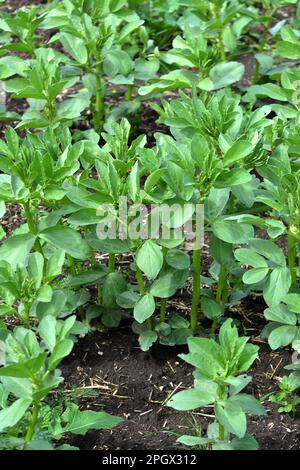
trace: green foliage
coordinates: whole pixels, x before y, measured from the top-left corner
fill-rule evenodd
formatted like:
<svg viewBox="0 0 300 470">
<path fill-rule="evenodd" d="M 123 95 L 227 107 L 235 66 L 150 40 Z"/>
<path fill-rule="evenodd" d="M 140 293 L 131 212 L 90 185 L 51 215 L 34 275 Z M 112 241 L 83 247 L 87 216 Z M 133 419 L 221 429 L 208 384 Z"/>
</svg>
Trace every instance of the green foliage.
<svg viewBox="0 0 300 470">
<path fill-rule="evenodd" d="M 241 392 L 251 380 L 250 376 L 244 375 L 258 356 L 258 347 L 247 343 L 249 338 L 238 336 L 237 328 L 232 325 L 232 319 L 227 319 L 220 329 L 219 343 L 212 339 L 202 338 L 192 338 L 188 339 L 189 353 L 179 356 L 194 367 L 194 388 L 179 392 L 170 398 L 167 405 L 177 410 L 192 410 L 213 404 L 215 415 L 214 431 L 218 430 L 217 435 L 212 433 L 212 424 L 206 437 L 199 436 L 181 436 L 177 441 L 183 444 L 194 447 L 207 445 L 213 449 L 257 449 L 257 443 L 247 432 L 246 415 L 262 415 L 266 412 L 258 400 L 252 396 Z M 235 436 L 232 440 L 231 435 Z"/>
</svg>

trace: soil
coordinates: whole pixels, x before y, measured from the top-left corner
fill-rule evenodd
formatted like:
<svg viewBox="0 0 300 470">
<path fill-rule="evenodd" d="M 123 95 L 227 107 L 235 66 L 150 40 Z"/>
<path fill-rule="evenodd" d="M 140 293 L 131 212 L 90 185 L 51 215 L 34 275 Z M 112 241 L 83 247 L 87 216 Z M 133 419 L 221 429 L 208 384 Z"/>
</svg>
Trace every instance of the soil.
<svg viewBox="0 0 300 470">
<path fill-rule="evenodd" d="M 181 434 L 193 434 L 196 421 L 204 433 L 208 423 L 213 420 L 211 408 L 204 408 L 199 412 L 179 412 L 163 405 L 164 401 L 173 393 L 191 386 L 193 381 L 192 368 L 178 357 L 178 353 L 187 351 L 185 347 L 167 347 L 159 345 L 154 346 L 150 352 L 145 353 L 140 350 L 135 336 L 127 326 L 104 333 L 93 333 L 78 342 L 72 354 L 65 362 L 62 368 L 66 390 L 83 386 L 82 392 L 88 393 L 92 389 L 96 396 L 79 398 L 79 404 L 82 409 L 102 410 L 124 418 L 124 422 L 112 430 L 100 431 L 90 431 L 86 436 L 67 439 L 69 443 L 83 450 L 91 449 L 104 450 L 148 450 L 152 449 L 163 450 L 176 448 L 176 438 Z M 300 421 L 288 415 L 278 414 L 277 406 L 266 401 L 267 416 L 248 419 L 248 430 L 257 438 L 261 449 L 277 449 L 286 450 L 299 448 L 300 432 Z M 284 374 L 283 367 L 292 360 L 289 349 L 272 352 L 266 343 L 257 336 L 251 340 L 260 346 L 260 355 L 251 372 L 253 379 L 246 391 L 260 398 L 277 389 L 276 382 L 279 375 Z M 247 309 L 247 313 L 253 321 L 252 314 Z"/>
</svg>

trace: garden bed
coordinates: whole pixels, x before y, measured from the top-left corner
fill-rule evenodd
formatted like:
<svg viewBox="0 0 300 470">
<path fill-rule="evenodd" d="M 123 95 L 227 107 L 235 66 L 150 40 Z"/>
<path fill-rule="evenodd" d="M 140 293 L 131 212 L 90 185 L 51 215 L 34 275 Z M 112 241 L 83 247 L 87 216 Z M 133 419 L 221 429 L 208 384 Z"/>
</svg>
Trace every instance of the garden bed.
<svg viewBox="0 0 300 470">
<path fill-rule="evenodd" d="M 293 195 L 296 201 L 299 199 L 299 213 L 288 201 L 282 210 L 276 198 L 273 207 L 270 199 L 262 197 L 276 180 L 271 165 L 269 174 L 265 167 L 280 153 L 280 145 L 286 137 L 287 146 L 289 146 L 295 179 L 289 183 L 295 190 L 299 181 L 299 151 L 295 132 L 300 129 L 291 125 L 291 121 L 296 118 L 293 113 L 299 110 L 290 97 L 294 85 L 287 81 L 295 77 L 285 77 L 280 89 L 280 74 L 286 63 L 286 57 L 291 60 L 286 67 L 300 64 L 300 44 L 299 47 L 299 59 L 291 58 L 289 52 L 285 55 L 284 52 L 270 65 L 264 56 L 259 67 L 253 51 L 271 54 L 273 51 L 276 59 L 276 40 L 280 43 L 294 40 L 294 45 L 298 39 L 285 33 L 285 41 L 281 41 L 279 29 L 272 33 L 264 45 L 266 51 L 256 46 L 261 36 L 267 34 L 279 23 L 296 18 L 295 5 L 290 5 L 277 9 L 273 19 L 265 20 L 255 26 L 241 42 L 239 53 L 236 56 L 228 37 L 228 51 L 204 49 L 206 62 L 185 66 L 185 49 L 180 49 L 180 69 L 174 72 L 189 72 L 194 78 L 187 85 L 184 81 L 186 77 L 178 79 L 177 86 L 166 86 L 165 70 L 173 62 L 163 56 L 172 46 L 172 35 L 163 45 L 160 60 L 165 64 L 155 72 L 133 75 L 137 53 L 135 43 L 144 44 L 142 61 L 146 55 L 150 62 L 158 52 L 149 44 L 145 47 L 142 31 L 128 43 L 121 42 L 120 50 L 127 45 L 129 65 L 134 68 L 127 75 L 136 77 L 133 85 L 121 75 L 113 74 L 124 57 L 121 54 L 116 56 L 119 59 L 106 66 L 105 72 L 99 71 L 99 58 L 96 49 L 89 43 L 83 46 L 79 41 L 78 51 L 67 39 L 71 27 L 51 46 L 55 54 L 65 54 L 62 69 L 69 80 L 71 86 L 65 87 L 64 80 L 53 85 L 54 90 L 61 90 L 45 103 L 45 109 L 38 108 L 44 94 L 35 96 L 28 83 L 15 98 L 12 93 L 1 91 L 0 100 L 5 101 L 5 112 L 18 113 L 20 121 L 0 121 L 0 135 L 2 140 L 20 122 L 36 98 L 37 117 L 32 120 L 38 124 L 31 125 L 29 120 L 24 128 L 16 128 L 16 134 L 9 135 L 16 146 L 17 135 L 21 141 L 17 144 L 26 166 L 29 160 L 29 147 L 37 145 L 40 157 L 49 151 L 52 156 L 63 148 L 72 164 L 66 169 L 66 158 L 60 157 L 57 168 L 57 181 L 52 181 L 39 195 L 39 174 L 46 180 L 50 169 L 36 171 L 37 159 L 23 171 L 27 175 L 21 182 L 29 186 L 29 193 L 19 197 L 17 184 L 19 180 L 10 179 L 14 195 L 4 199 L 4 213 L 0 196 L 0 208 L 4 217 L 0 218 L 1 238 L 0 250 L 4 245 L 4 252 L 14 266 L 14 275 L 9 279 L 8 290 L 16 279 L 23 286 L 23 275 L 29 286 L 29 295 L 25 287 L 18 298 L 17 294 L 11 299 L 11 292 L 5 296 L 0 289 L 0 343 L 26 329 L 35 337 L 30 339 L 20 354 L 34 351 L 35 340 L 42 352 L 38 357 L 43 357 L 45 370 L 41 380 L 46 380 L 43 383 L 33 379 L 33 387 L 28 398 L 28 389 L 24 398 L 18 388 L 16 394 L 9 383 L 7 397 L 0 380 L 0 414 L 13 403 L 11 395 L 20 400 L 30 401 L 19 421 L 22 423 L 20 430 L 16 426 L 18 420 L 12 425 L 8 440 L 12 439 L 12 448 L 48 448 L 47 446 L 73 448 L 73 446 L 81 450 L 168 450 L 181 448 L 214 448 L 215 442 L 231 446 L 232 436 L 238 436 L 242 440 L 247 433 L 231 427 L 230 419 L 219 424 L 218 436 L 214 438 L 216 441 L 184 447 L 175 441 L 182 435 L 204 437 L 218 414 L 215 411 L 219 406 L 225 409 L 228 389 L 234 387 L 230 381 L 216 381 L 217 387 L 213 404 L 194 407 L 194 410 L 168 406 L 177 393 L 190 390 L 193 387 L 195 367 L 198 367 L 199 358 L 193 359 L 198 365 L 192 366 L 178 355 L 189 353 L 186 339 L 180 338 L 175 346 L 161 345 L 169 339 L 158 327 L 169 328 L 168 322 L 175 312 L 185 324 L 183 334 L 215 340 L 218 346 L 218 333 L 226 324 L 226 319 L 233 318 L 232 329 L 237 328 L 239 336 L 249 336 L 249 343 L 260 349 L 253 354 L 249 370 L 232 366 L 232 377 L 226 368 L 230 361 L 223 367 L 228 376 L 226 379 L 244 381 L 247 371 L 253 380 L 239 390 L 255 399 L 253 408 L 258 408 L 257 417 L 246 408 L 242 409 L 242 421 L 247 414 L 247 430 L 257 440 L 260 450 L 298 450 L 300 444 L 300 415 L 297 407 L 296 413 L 279 413 L 279 406 L 268 399 L 278 393 L 278 382 L 288 374 L 286 366 L 292 363 L 293 341 L 300 336 L 299 320 L 294 320 L 300 306 L 293 304 L 294 296 L 300 297 L 300 228 L 294 237 L 291 237 L 294 213 L 300 215 L 300 195 Z M 130 206 L 137 201 L 140 202 L 140 185 L 144 189 L 147 181 L 151 197 L 146 198 L 147 208 L 152 201 L 169 201 L 169 192 L 174 182 L 182 183 L 179 197 L 175 189 L 171 197 L 180 203 L 194 200 L 199 193 L 199 202 L 208 201 L 213 214 L 208 223 L 202 248 L 201 268 L 198 273 L 195 252 L 154 242 L 139 263 L 138 257 L 146 244 L 135 245 L 123 253 L 114 249 L 108 252 L 100 249 L 98 241 L 92 238 L 90 227 L 96 225 L 87 223 L 84 211 L 88 209 L 95 219 L 96 198 L 89 207 L 90 200 L 98 191 L 102 197 L 105 190 L 96 185 L 102 178 L 110 191 L 108 199 L 113 198 L 116 208 L 115 189 L 119 196 L 127 191 L 131 198 Z M 102 427 L 98 423 L 86 427 L 85 433 L 72 428 L 72 411 L 84 420 L 85 411 L 108 413 L 123 420 Z M 9 251 L 5 252 L 5 245 L 16 233 L 26 237 L 23 226 L 28 221 L 29 236 L 34 238 L 25 259 L 19 245 L 14 247 L 21 257 L 25 270 L 18 272 L 18 264 Z M 268 319 L 276 324 L 298 328 L 291 340 L 281 339 L 271 345 L 265 332 Z M 86 105 L 70 121 L 63 114 L 59 115 L 59 107 L 69 100 L 78 99 L 84 77 L 86 80 L 83 95 Z M 168 269 L 173 276 L 187 272 L 183 282 L 178 281 L 174 290 L 161 294 L 165 286 L 162 280 L 154 295 L 152 287 Z M 193 95 L 195 75 L 203 72 L 204 79 L 198 83 L 202 94 L 197 104 L 201 112 L 210 110 L 204 120 L 196 119 L 191 97 L 199 99 Z M 33 0 L 10 0 L 0 4 L 0 11 L 13 15 L 17 8 L 47 3 Z M 39 66 L 49 59 L 45 52 L 58 29 L 47 27 L 37 30 L 41 39 L 39 45 L 45 54 Z M 203 171 L 201 158 L 204 160 L 210 154 L 211 146 L 217 148 L 220 165 L 215 165 L 220 173 L 216 176 L 209 165 Z M 258 118 L 257 136 L 246 120 L 264 106 L 277 105 Z M 63 352 L 50 371 L 50 359 L 56 345 L 65 340 L 64 348 L 71 351 L 68 355 Z M 166 149 L 169 148 L 181 160 L 175 173 L 168 175 L 168 180 L 164 172 L 169 163 L 175 165 Z M 50 309 L 55 293 L 67 296 L 59 314 Z M 122 125 L 113 129 L 114 120 L 119 123 L 121 114 L 109 115 L 122 104 L 127 104 L 129 111 L 123 113 L 129 121 L 122 120 Z M 227 75 L 235 74 L 237 78 L 226 82 L 227 70 L 223 77 L 219 70 L 211 72 L 229 60 L 233 64 Z M 233 122 L 238 119 L 232 108 L 239 107 L 245 127 L 243 131 L 235 131 Z M 31 54 L 13 46 L 9 55 L 26 61 Z M 228 190 L 224 208 L 216 196 L 209 199 L 210 191 Z M 53 276 L 45 274 L 52 254 L 63 252 L 63 261 L 58 258 L 53 262 Z M 65 321 L 73 319 L 74 332 L 70 326 L 69 336 L 58 339 Z M 26 362 L 24 370 L 12 376 L 30 381 L 32 379 L 31 369 Z M 253 193 L 257 199 L 245 203 L 245 196 L 241 190 L 242 185 L 251 193 L 250 181 L 252 177 Z M 79 50 L 84 55 L 87 46 L 95 62 L 87 67 L 87 61 L 80 57 Z M 11 349 L 9 363 L 1 362 L 1 347 L 0 347 L 0 366 L 21 363 L 24 358 L 16 360 Z M 285 110 L 278 103 L 285 102 L 289 121 L 280 126 L 280 117 Z M 239 223 L 233 218 L 245 215 L 244 232 L 237 235 Z M 138 144 L 133 152 L 131 146 L 142 133 L 148 139 L 144 145 Z M 93 282 L 79 279 L 81 275 L 94 274 L 98 269 L 99 278 L 96 276 Z M 70 78 L 74 70 L 81 69 L 82 76 L 73 84 Z M 226 99 L 232 99 L 231 92 L 242 99 L 226 108 Z M 63 240 L 55 233 L 55 228 L 70 230 Z M 223 44 L 218 30 L 213 40 L 208 36 L 213 45 Z M 257 94 L 249 97 L 246 90 L 258 84 Z M 45 415 L 41 412 L 40 421 L 34 416 L 43 409 L 38 400 L 45 401 Z M 144 100 L 145 89 L 149 82 L 153 95 Z M 142 97 L 135 112 L 130 111 L 130 106 L 138 101 L 140 88 Z M 191 178 L 188 173 L 191 160 L 195 160 L 195 171 Z M 140 301 L 150 297 L 150 308 L 148 303 L 139 309 L 136 309 Z M 201 375 L 197 380 L 209 379 L 212 383 L 217 375 Z M 200 300 L 207 300 L 206 311 L 200 311 Z M 46 128 L 45 142 L 35 140 Z M 60 386 L 53 378 L 61 372 L 63 379 Z M 141 339 L 143 333 L 156 337 L 144 342 Z M 113 148 L 118 138 L 126 149 Z M 245 281 L 245 276 L 252 272 L 256 281 Z M 7 442 L 3 440 L 0 421 L 0 450 Z M 260 90 L 272 79 L 272 85 L 278 87 Z M 195 184 L 194 195 L 187 195 L 188 188 Z M 0 176 L 7 173 L 6 163 L 1 166 Z M 284 291 L 277 303 L 274 300 L 277 291 Z M 57 416 L 53 423 L 47 414 L 53 408 L 53 416 Z M 85 153 L 78 150 L 78 143 L 82 139 Z M 69 410 L 69 416 L 60 422 L 60 415 Z M 243 183 L 237 184 L 231 175 L 238 175 Z M 263 17 L 265 6 L 258 5 L 258 12 Z M 263 242 L 256 252 L 255 238 Z M 180 172 L 187 171 L 187 178 L 181 181 Z M 67 121 L 69 130 L 59 135 Z M 287 321 L 278 305 L 284 305 Z M 153 183 L 149 180 L 154 173 L 159 175 Z M 33 394 L 36 386 L 43 399 Z M 256 270 L 265 270 L 265 277 L 258 275 Z M 52 327 L 55 339 L 47 337 Z M 223 88 L 229 92 L 219 100 Z M 28 258 L 32 255 L 33 265 L 28 267 Z M 56 74 L 60 73 L 61 64 L 58 60 Z M 177 143 L 178 134 L 183 134 L 182 142 Z M 177 24 L 175 34 L 183 34 Z M 214 214 L 214 204 L 222 208 Z M 48 375 L 53 379 L 54 385 L 47 382 Z M 247 265 L 248 255 L 255 261 Z M 201 284 L 203 292 L 194 293 Z M 25 67 L 20 74 L 25 76 L 28 71 Z M 60 213 L 51 220 L 51 212 Z M 104 288 L 109 276 L 115 276 Z M 282 196 L 287 190 L 282 182 Z M 40 273 L 41 280 L 31 279 Z M 212 88 L 206 92 L 207 80 Z M 96 80 L 101 72 L 100 87 Z M 78 40 L 76 29 L 72 40 Z M 80 203 L 86 197 L 88 206 Z M 226 123 L 220 123 L 217 118 L 222 117 Z M 271 126 L 264 121 L 274 119 Z M 291 128 L 287 138 L 286 130 L 290 124 Z M 192 116 L 195 122 L 184 121 Z M 169 252 L 175 259 L 167 260 Z M 217 311 L 222 311 L 219 316 L 212 316 Z M 13 81 L 14 73 L 6 78 Z M 201 187 L 199 175 L 204 176 Z M 224 220 L 229 226 L 221 228 Z M 159 151 L 151 154 L 156 145 Z M 96 129 L 100 141 L 95 140 Z M 245 162 L 237 154 L 243 153 Z M 166 299 L 166 313 L 162 308 Z M 265 414 L 261 411 L 260 405 L 265 407 Z M 15 35 L 9 41 L 16 43 Z M 201 194 L 206 183 L 208 189 Z M 235 143 L 240 142 L 240 148 L 235 147 Z M 207 180 L 205 172 L 211 171 Z M 188 257 L 187 267 L 182 268 Z M 13 287 L 13 295 L 19 285 Z M 41 426 L 36 433 L 37 422 Z M 119 45 L 114 46 L 120 54 Z M 50 325 L 43 323 L 45 317 Z M 45 289 L 40 296 L 40 287 Z M 161 162 L 156 166 L 155 158 Z M 90 88 L 97 88 L 96 94 Z M 214 254 L 211 245 L 215 243 Z M 87 76 L 93 77 L 89 83 Z M 141 175 L 138 165 L 142 165 Z M 10 173 L 15 176 L 15 168 Z M 258 67 L 255 80 L 255 67 Z M 74 158 L 72 152 L 79 154 Z M 163 108 L 161 98 L 165 100 Z M 49 430 L 53 433 L 53 442 Z M 188 37 L 188 30 L 183 33 Z M 262 207 L 257 202 L 263 201 Z M 277 283 L 273 280 L 278 275 Z M 39 59 L 34 56 L 33 62 Z M 90 95 L 85 94 L 88 88 Z M 270 242 L 268 247 L 263 243 Z M 104 98 L 101 94 L 105 90 Z"/>
<path fill-rule="evenodd" d="M 143 353 L 129 328 L 125 326 L 118 330 L 102 333 L 95 333 L 78 342 L 72 355 L 63 366 L 63 374 L 66 381 L 64 388 L 68 390 L 83 388 L 79 392 L 87 395 L 92 389 L 96 395 L 92 397 L 82 397 L 78 399 L 83 409 L 89 408 L 98 411 L 104 409 L 110 413 L 124 417 L 125 423 L 120 427 L 110 431 L 91 431 L 87 436 L 68 440 L 72 444 L 84 449 L 113 450 L 163 450 L 179 448 L 175 441 L 179 435 L 193 433 L 195 422 L 205 431 L 208 423 L 212 421 L 212 417 L 208 418 L 202 415 L 211 415 L 211 408 L 206 408 L 194 413 L 184 413 L 176 411 L 163 405 L 166 399 L 175 391 L 179 391 L 192 385 L 192 368 L 182 362 L 176 354 L 187 351 L 185 347 L 173 348 L 156 345 L 149 353 Z M 262 450 L 294 450 L 299 448 L 300 430 L 299 415 L 294 420 L 291 416 L 278 414 L 278 406 L 266 401 L 267 416 L 249 419 L 249 431 L 255 435 Z M 250 372 L 253 377 L 250 388 L 247 392 L 259 397 L 275 391 L 277 380 L 283 372 L 283 366 L 290 361 L 290 350 L 271 352 L 267 344 L 258 337 L 253 337 L 253 342 L 260 345 L 260 358 Z M 257 321 L 257 313 L 254 306 L 247 305 L 245 312 L 253 330 Z"/>
</svg>

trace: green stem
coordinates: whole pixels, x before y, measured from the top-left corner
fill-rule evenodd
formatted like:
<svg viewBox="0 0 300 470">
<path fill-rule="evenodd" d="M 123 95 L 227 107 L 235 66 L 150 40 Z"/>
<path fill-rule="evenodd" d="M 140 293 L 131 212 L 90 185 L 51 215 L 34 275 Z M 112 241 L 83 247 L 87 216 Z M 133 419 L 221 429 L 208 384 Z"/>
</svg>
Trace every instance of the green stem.
<svg viewBox="0 0 300 470">
<path fill-rule="evenodd" d="M 224 300 L 223 295 L 225 292 L 225 288 L 227 292 L 227 281 L 226 277 L 227 273 L 226 267 L 223 265 L 221 265 L 218 279 L 218 283 L 216 295 L 216 303 L 220 304 L 222 299 L 223 300 Z M 217 319 L 214 319 L 212 325 L 211 329 L 211 333 L 214 334 L 219 324 Z"/>
<path fill-rule="evenodd" d="M 25 445 L 31 442 L 32 439 L 34 434 L 37 422 L 40 409 L 40 403 L 38 402 L 34 402 L 32 411 L 31 420 L 30 424 L 25 437 L 24 441 Z"/>
<path fill-rule="evenodd" d="M 190 317 L 190 322 L 193 333 L 195 333 L 197 329 L 198 323 L 198 308 L 200 300 L 200 284 L 201 262 L 201 251 L 202 250 L 198 249 L 193 251 L 193 290 L 192 303 Z"/>
<path fill-rule="evenodd" d="M 165 322 L 166 316 L 166 310 L 167 302 L 167 298 L 161 298 L 160 311 L 160 321 L 161 323 Z M 162 247 L 162 251 L 164 259 L 164 261 L 163 265 L 165 266 L 166 264 L 165 257 L 167 256 L 168 250 L 166 247 Z"/>
<path fill-rule="evenodd" d="M 167 300 L 166 298 L 162 298 L 161 300 L 160 309 L 160 321 L 161 323 L 165 322 L 166 316 L 166 310 Z"/>
<path fill-rule="evenodd" d="M 98 268 L 97 267 L 97 261 L 94 249 L 91 246 L 90 252 L 91 250 L 91 264 L 94 269 Z M 101 285 L 98 284 L 97 287 L 97 295 L 98 305 L 101 305 L 102 301 L 102 292 Z"/>
<path fill-rule="evenodd" d="M 225 430 L 224 426 L 219 423 L 219 440 L 224 441 L 225 439 Z M 223 400 L 224 396 L 224 388 L 221 386 L 219 386 L 218 391 L 218 396 L 219 400 Z"/>
<path fill-rule="evenodd" d="M 95 109 L 94 124 L 96 132 L 100 133 L 102 129 L 103 113 L 103 102 L 102 91 L 101 70 L 101 66 L 99 63 L 96 68 L 95 74 L 96 76 L 96 96 Z"/>
<path fill-rule="evenodd" d="M 138 266 L 136 266 L 136 278 L 139 290 L 140 295 L 144 295 L 145 293 L 145 289 L 143 277 L 142 272 Z"/>
<path fill-rule="evenodd" d="M 220 51 L 221 60 L 224 61 L 226 60 L 226 56 L 224 44 L 222 34 L 222 27 L 219 27 L 217 31 L 218 43 Z M 219 21 L 221 21 L 220 11 L 220 7 L 217 5 L 215 5 L 213 9 L 214 18 Z"/>
<path fill-rule="evenodd" d="M 220 269 L 220 270 L 218 278 L 218 284 L 216 296 L 216 302 L 219 303 L 221 302 L 223 290 L 225 286 L 226 282 L 226 277 L 227 271 L 225 266 L 221 264 Z"/>
<path fill-rule="evenodd" d="M 114 272 L 115 270 L 115 255 L 114 253 L 110 253 L 109 255 L 108 270 L 109 274 Z"/>
<path fill-rule="evenodd" d="M 235 199 L 235 197 L 233 193 L 231 192 L 229 199 L 228 209 L 228 213 L 230 214 L 234 213 Z"/>
<path fill-rule="evenodd" d="M 30 208 L 30 203 L 28 202 L 23 202 L 23 207 L 28 227 L 30 232 L 34 237 L 38 237 L 37 236 L 38 231 L 32 214 Z M 44 261 L 46 259 L 44 255 L 42 246 L 40 240 L 36 238 L 35 245 L 36 250 L 44 257 Z"/>
<path fill-rule="evenodd" d="M 24 328 L 29 329 L 30 329 L 30 320 L 29 307 L 28 305 L 24 305 L 23 320 Z"/>
<path fill-rule="evenodd" d="M 288 234 L 288 266 L 290 271 L 292 282 L 292 283 L 296 283 L 297 276 L 295 264 L 296 264 L 296 242 L 295 238 L 289 229 Z"/>
<path fill-rule="evenodd" d="M 270 20 L 266 23 L 265 23 L 263 31 L 259 49 L 258 52 L 261 53 L 263 52 L 267 44 L 268 40 L 268 32 L 271 21 L 272 20 L 273 10 L 268 10 L 265 14 L 266 16 L 270 15 L 271 16 Z M 257 83 L 259 76 L 259 63 L 256 59 L 252 80 L 252 85 L 254 85 Z"/>
<path fill-rule="evenodd" d="M 125 97 L 126 99 L 126 101 L 132 101 L 133 85 L 128 85 L 128 86 Z"/>
<path fill-rule="evenodd" d="M 219 440 L 224 441 L 225 439 L 225 430 L 224 426 L 219 423 Z"/>
<path fill-rule="evenodd" d="M 74 260 L 74 258 L 68 254 L 67 253 L 67 258 L 70 269 L 70 271 L 73 277 L 75 277 L 77 274 L 76 266 Z"/>
</svg>

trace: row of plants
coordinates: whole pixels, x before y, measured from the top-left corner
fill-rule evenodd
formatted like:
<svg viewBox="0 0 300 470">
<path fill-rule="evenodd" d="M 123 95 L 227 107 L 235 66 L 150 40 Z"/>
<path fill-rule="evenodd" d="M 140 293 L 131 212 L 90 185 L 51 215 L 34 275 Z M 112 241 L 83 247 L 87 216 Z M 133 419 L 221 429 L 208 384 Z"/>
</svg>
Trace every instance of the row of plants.
<svg viewBox="0 0 300 470">
<path fill-rule="evenodd" d="M 229 318 L 231 307 L 239 306 L 248 295 L 263 297 L 267 324 L 261 333 L 272 349 L 300 344 L 300 268 L 299 115 L 298 102 L 300 46 L 298 31 L 299 14 L 289 23 L 285 20 L 272 22 L 280 7 L 297 2 L 265 1 L 261 11 L 257 2 L 184 1 L 148 2 L 112 0 L 95 1 L 67 0 L 0 14 L 0 79 L 11 100 L 26 99 L 26 110 L 22 115 L 3 108 L 0 119 L 18 124 L 8 127 L 0 143 L 0 216 L 4 216 L 10 203 L 21 207 L 23 222 L 9 238 L 1 228 L 0 265 L 0 347 L 0 448 L 70 448 L 61 441 L 65 433 L 83 434 L 90 429 L 112 428 L 122 420 L 102 412 L 82 411 L 74 402 L 61 403 L 58 413 L 49 413 L 49 401 L 63 380 L 58 365 L 69 355 L 79 338 L 100 328 L 117 328 L 122 321 L 131 324 L 143 352 L 157 342 L 168 346 L 188 344 L 189 353 L 180 357 L 196 368 L 194 388 L 182 391 L 170 398 L 168 405 L 183 411 L 213 405 L 216 419 L 204 435 L 179 437 L 179 442 L 187 446 L 218 449 L 257 449 L 258 443 L 247 432 L 246 416 L 266 413 L 258 399 L 244 392 L 252 377 L 244 375 L 258 356 L 258 348 L 237 332 L 243 321 Z M 152 106 L 167 133 L 156 132 L 151 140 L 137 131 L 137 116 L 147 106 Z M 202 243 L 189 244 L 188 234 L 177 230 L 188 221 L 209 241 L 210 266 L 204 274 Z M 271 399 L 281 403 L 299 387 L 299 368 L 293 363 L 294 372 L 280 383 L 284 394 Z M 245 70 L 240 57 L 251 53 L 255 63 L 250 87 L 239 84 Z M 121 208 L 124 198 L 129 217 L 120 238 L 112 237 Z M 171 300 L 183 295 L 190 313 L 182 316 Z M 149 206 L 158 208 L 159 227 L 154 236 Z M 284 411 L 294 411 L 298 403 L 283 403 Z M 146 218 L 135 222 L 144 207 Z"/>
</svg>

